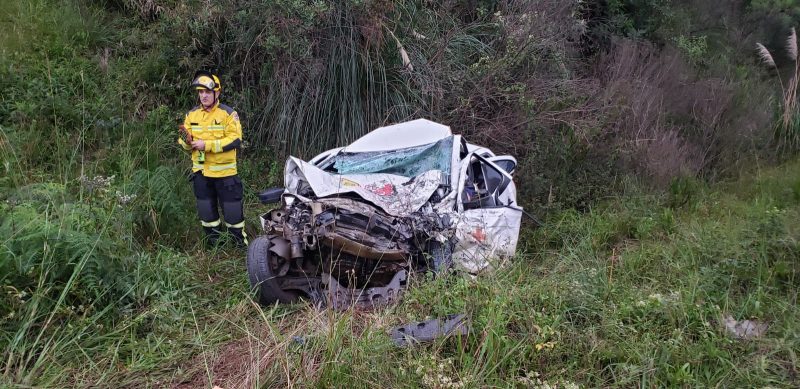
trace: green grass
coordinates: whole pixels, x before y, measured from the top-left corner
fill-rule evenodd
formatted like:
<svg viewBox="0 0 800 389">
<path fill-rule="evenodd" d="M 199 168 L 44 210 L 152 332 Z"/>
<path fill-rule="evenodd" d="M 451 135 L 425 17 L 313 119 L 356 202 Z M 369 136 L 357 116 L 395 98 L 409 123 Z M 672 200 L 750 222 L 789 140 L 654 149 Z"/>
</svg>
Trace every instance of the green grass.
<svg viewBox="0 0 800 389">
<path fill-rule="evenodd" d="M 670 207 L 673 199 L 643 194 L 631 183 L 623 194 L 584 214 L 570 211 L 552 215 L 541 230 L 523 230 L 520 254 L 508 267 L 480 278 L 455 277 L 433 280 L 417 279 L 400 304 L 375 312 L 333 312 L 304 305 L 261 307 L 251 301 L 242 252 L 176 251 L 159 245 L 135 255 L 127 289 L 119 301 L 127 304 L 112 321 L 112 308 L 60 306 L 49 312 L 33 308 L 52 286 L 40 285 L 19 309 L 28 317 L 55 315 L 60 326 L 47 328 L 31 325 L 16 336 L 0 362 L 0 376 L 8 386 L 157 387 L 168 385 L 243 387 L 537 387 L 551 386 L 611 387 L 654 386 L 795 387 L 800 316 L 797 311 L 800 193 L 800 163 L 795 163 L 711 187 L 697 183 L 682 207 Z M 387 334 L 392 325 L 465 312 L 472 322 L 469 335 L 404 349 L 393 346 Z M 725 315 L 769 323 L 768 333 L 758 339 L 738 340 L 727 334 L 720 323 Z"/>
<path fill-rule="evenodd" d="M 0 10 L 0 24 L 9 34 L 0 35 L 0 218 L 0 387 L 249 387 L 621 387 L 644 386 L 797 387 L 798 315 L 797 309 L 800 197 L 800 163 L 755 170 L 740 180 L 711 186 L 690 178 L 674 181 L 666 195 L 653 195 L 630 180 L 621 194 L 598 204 L 594 189 L 612 181 L 579 165 L 535 166 L 534 171 L 565 178 L 556 188 L 570 188 L 574 200 L 557 199 L 566 207 L 579 204 L 585 213 L 568 210 L 549 214 L 543 229 L 524 228 L 518 257 L 505 268 L 481 278 L 416 279 L 401 304 L 374 312 L 332 312 L 303 305 L 262 307 L 253 302 L 241 250 L 202 251 L 190 187 L 183 177 L 187 161 L 174 144 L 174 120 L 192 101 L 181 80 L 212 57 L 233 58 L 223 81 L 232 86 L 225 100 L 241 108 L 251 146 L 243 154 L 240 173 L 245 183 L 247 223 L 252 236 L 265 207 L 254 203 L 254 192 L 282 182 L 282 161 L 272 154 L 288 148 L 307 153 L 354 138 L 375 123 L 403 118 L 421 105 L 452 119 L 456 131 L 470 131 L 470 126 L 457 126 L 459 115 L 475 115 L 474 107 L 496 113 L 520 94 L 508 81 L 518 77 L 547 78 L 511 70 L 527 66 L 529 55 L 495 58 L 494 27 L 478 22 L 460 25 L 456 17 L 413 2 L 395 3 L 396 18 L 381 19 L 384 10 L 359 8 L 366 2 L 342 3 L 344 11 L 377 18 L 367 20 L 342 13 L 325 20 L 323 3 L 271 2 L 230 16 L 221 2 L 208 9 L 213 18 L 197 19 L 192 9 L 164 1 L 166 12 L 155 19 L 141 2 L 84 3 L 52 0 L 13 3 Z M 394 348 L 386 332 L 394 325 L 453 313 L 466 313 L 472 324 L 469 335 L 405 349 Z M 379 30 L 393 30 L 408 50 L 417 71 L 403 72 L 393 40 L 379 51 L 359 47 L 362 23 L 382 20 Z M 768 333 L 755 340 L 733 340 L 719 324 L 725 315 L 769 323 Z M 537 152 L 568 162 L 576 152 L 555 147 L 565 142 L 561 137 L 537 139 Z M 549 180 L 521 174 L 527 185 L 519 194 L 534 200 L 533 191 L 554 192 Z M 497 90 L 482 103 L 468 98 L 485 73 Z M 302 29 L 337 37 L 316 48 Z M 303 77 L 273 74 L 287 57 Z M 272 31 L 287 14 L 303 28 Z M 218 47 L 195 46 L 195 41 L 230 38 L 234 40 Z M 258 139 L 277 141 L 266 152 Z"/>
</svg>

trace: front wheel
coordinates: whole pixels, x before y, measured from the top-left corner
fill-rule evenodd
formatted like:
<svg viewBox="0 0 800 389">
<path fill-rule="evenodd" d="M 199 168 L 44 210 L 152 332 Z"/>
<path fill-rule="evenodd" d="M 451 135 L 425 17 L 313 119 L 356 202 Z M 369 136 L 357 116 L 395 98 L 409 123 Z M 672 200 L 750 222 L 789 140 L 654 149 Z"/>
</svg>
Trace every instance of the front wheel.
<svg viewBox="0 0 800 389">
<path fill-rule="evenodd" d="M 269 305 L 277 302 L 282 303 L 291 303 L 297 301 L 299 297 L 295 291 L 285 290 L 281 288 L 277 274 L 277 270 L 285 259 L 280 257 L 270 250 L 272 244 L 271 239 L 281 239 L 273 236 L 259 236 L 249 244 L 247 256 L 247 267 L 250 284 L 252 288 L 256 288 L 260 304 Z"/>
</svg>

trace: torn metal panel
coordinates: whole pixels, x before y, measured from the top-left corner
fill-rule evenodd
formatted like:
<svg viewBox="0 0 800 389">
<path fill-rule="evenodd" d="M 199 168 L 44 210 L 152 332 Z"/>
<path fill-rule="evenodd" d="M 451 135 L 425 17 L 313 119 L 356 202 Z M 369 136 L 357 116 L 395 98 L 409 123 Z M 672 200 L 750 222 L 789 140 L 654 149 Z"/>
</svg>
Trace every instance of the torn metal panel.
<svg viewBox="0 0 800 389">
<path fill-rule="evenodd" d="M 392 329 L 390 335 L 395 344 L 400 347 L 404 347 L 410 344 L 433 341 L 438 338 L 456 335 L 464 335 L 468 334 L 470 325 L 468 320 L 464 314 L 449 315 L 442 319 L 436 319 L 406 324 Z"/>
<path fill-rule="evenodd" d="M 347 288 L 343 286 L 333 277 L 329 274 L 323 274 L 322 279 L 322 283 L 328 287 L 325 293 L 326 303 L 332 308 L 336 310 L 344 310 L 354 307 L 360 309 L 370 309 L 377 308 L 391 304 L 399 300 L 405 287 L 407 279 L 407 274 L 405 270 L 399 270 L 389 283 L 383 287 L 373 287 L 362 289 L 357 289 Z"/>
<path fill-rule="evenodd" d="M 359 213 L 368 217 L 372 217 L 373 214 L 377 212 L 376 208 L 370 204 L 349 198 L 343 197 L 328 197 L 326 198 L 318 199 L 317 202 L 329 207 L 349 210 L 350 212 Z"/>
<path fill-rule="evenodd" d="M 467 210 L 454 216 L 456 244 L 453 253 L 452 259 L 455 267 L 473 274 L 492 268 L 493 260 L 513 256 L 516 250 L 522 213 L 521 209 L 512 207 L 496 207 L 494 208 L 475 209 Z"/>
<path fill-rule="evenodd" d="M 378 241 L 372 241 L 373 245 L 369 245 L 357 242 L 336 232 L 328 232 L 323 237 L 323 243 L 332 248 L 361 258 L 397 261 L 407 260 L 409 256 L 409 251 L 401 249 L 377 249 L 373 247 Z M 370 241 L 368 234 L 362 241 Z"/>
<path fill-rule="evenodd" d="M 319 198 L 348 193 L 354 193 L 392 215 L 397 216 L 407 216 L 421 208 L 441 184 L 443 175 L 442 171 L 436 170 L 427 171 L 415 177 L 410 178 L 391 174 L 358 174 L 342 175 L 332 174 L 294 157 L 290 157 L 287 163 L 287 174 L 285 178 L 286 190 L 290 193 L 298 193 L 303 194 L 303 190 L 307 187 Z"/>
</svg>

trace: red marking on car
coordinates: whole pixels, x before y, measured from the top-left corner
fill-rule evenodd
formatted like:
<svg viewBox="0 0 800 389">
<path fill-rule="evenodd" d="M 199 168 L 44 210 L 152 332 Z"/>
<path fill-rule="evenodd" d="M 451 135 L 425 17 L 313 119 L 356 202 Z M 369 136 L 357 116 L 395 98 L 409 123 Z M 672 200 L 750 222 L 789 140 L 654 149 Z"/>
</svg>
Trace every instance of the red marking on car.
<svg viewBox="0 0 800 389">
<path fill-rule="evenodd" d="M 472 237 L 477 241 L 481 243 L 483 243 L 486 239 L 486 235 L 483 230 L 482 228 L 476 228 L 471 234 Z"/>
<path fill-rule="evenodd" d="M 377 195 L 382 196 L 390 196 L 395 194 L 395 190 L 394 186 L 390 183 L 386 183 L 382 186 L 374 185 L 370 185 L 366 187 L 369 191 Z"/>
</svg>

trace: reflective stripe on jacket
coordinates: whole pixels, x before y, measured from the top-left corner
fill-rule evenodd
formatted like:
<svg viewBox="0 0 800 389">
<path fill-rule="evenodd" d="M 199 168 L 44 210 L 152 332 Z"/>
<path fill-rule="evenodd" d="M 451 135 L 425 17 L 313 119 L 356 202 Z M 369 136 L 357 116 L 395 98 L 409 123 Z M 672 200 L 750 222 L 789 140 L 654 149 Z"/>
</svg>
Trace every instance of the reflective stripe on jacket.
<svg viewBox="0 0 800 389">
<path fill-rule="evenodd" d="M 184 122 L 185 127 L 194 140 L 202 140 L 206 143 L 204 151 L 192 150 L 192 171 L 196 172 L 202 170 L 202 174 L 207 177 L 225 177 L 237 174 L 237 153 L 242 141 L 242 130 L 238 115 L 234 110 L 226 105 L 218 103 L 213 107 L 207 110 L 199 106 L 190 111 L 186 116 Z M 186 144 L 180 137 L 177 142 L 186 150 L 191 150 L 191 146 Z"/>
</svg>

